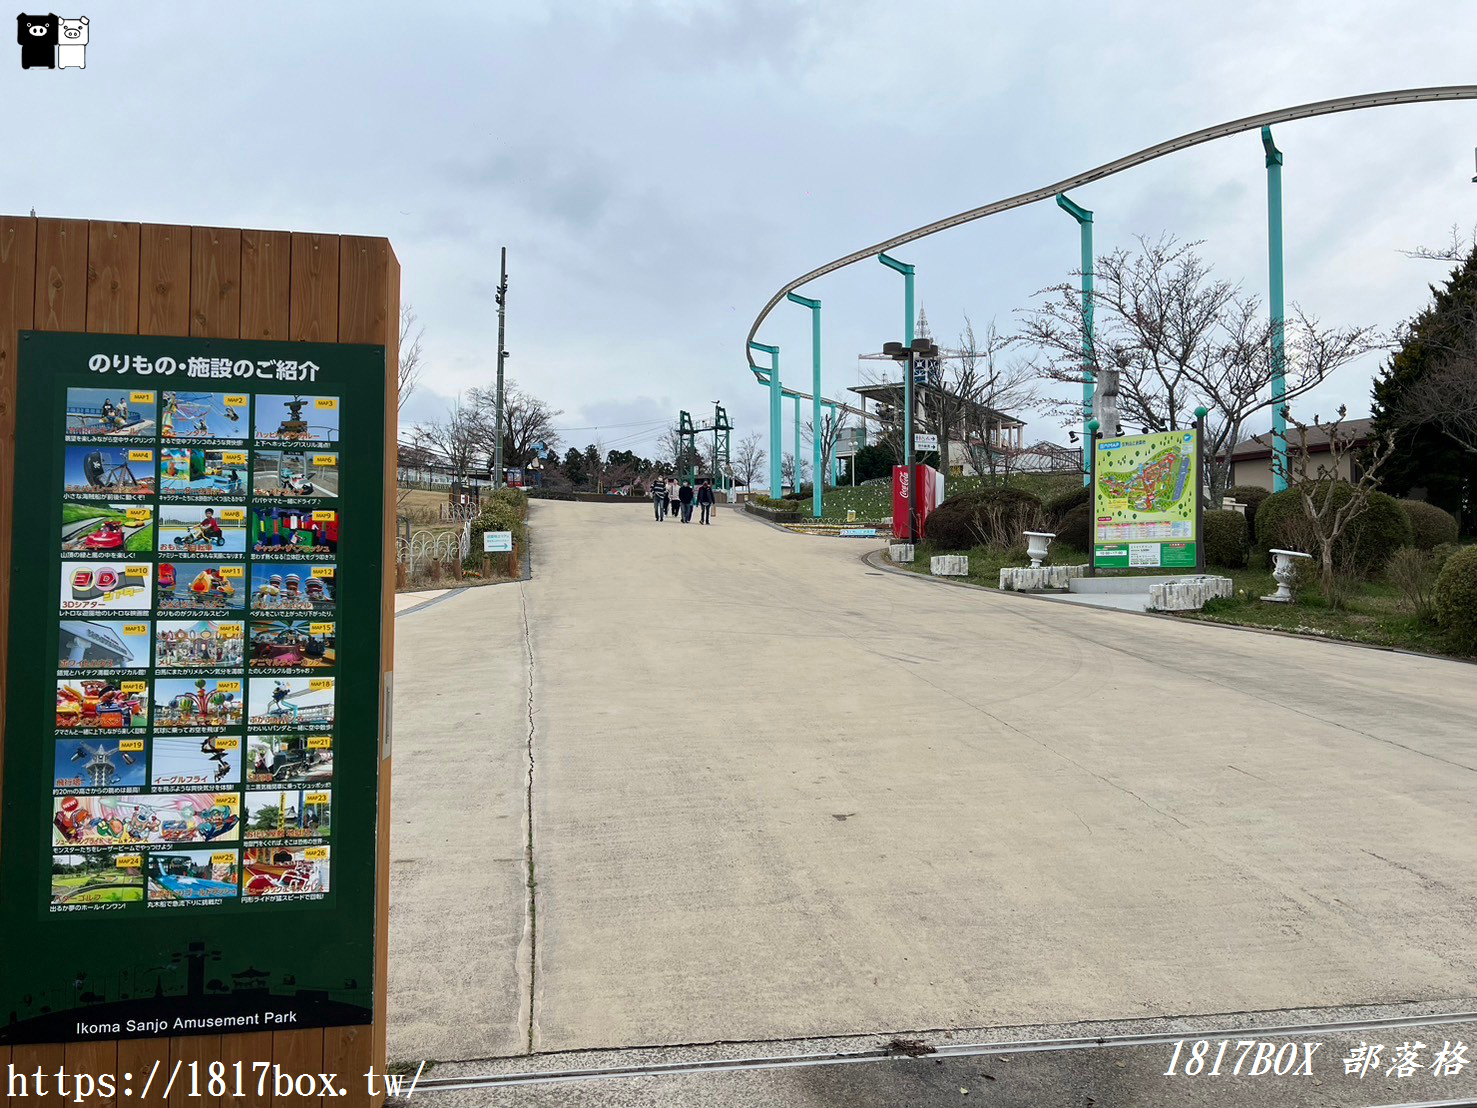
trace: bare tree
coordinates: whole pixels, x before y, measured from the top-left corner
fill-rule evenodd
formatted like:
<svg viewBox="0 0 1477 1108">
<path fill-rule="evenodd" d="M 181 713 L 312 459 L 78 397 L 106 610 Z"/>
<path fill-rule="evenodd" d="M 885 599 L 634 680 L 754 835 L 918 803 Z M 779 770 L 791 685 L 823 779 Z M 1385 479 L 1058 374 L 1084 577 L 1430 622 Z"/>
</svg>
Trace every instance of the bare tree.
<svg viewBox="0 0 1477 1108">
<path fill-rule="evenodd" d="M 551 453 L 562 443 L 554 422 L 564 413 L 522 389 L 509 377 L 504 383 L 503 426 L 503 450 L 505 466 L 526 467 L 536 454 L 536 445 L 542 441 Z M 485 451 L 491 457 L 495 451 L 496 399 L 495 386 L 468 390 L 468 403 L 477 413 Z"/>
<path fill-rule="evenodd" d="M 445 419 L 415 426 L 412 439 L 420 448 L 432 447 L 452 469 L 456 477 L 468 476 L 472 471 L 474 462 L 479 454 L 485 456 L 483 430 L 477 411 L 459 398 L 452 404 Z"/>
<path fill-rule="evenodd" d="M 694 469 L 702 465 L 702 457 L 695 447 L 689 444 L 681 433 L 678 425 L 674 423 L 670 425 L 658 440 L 658 459 L 660 466 L 669 467 L 671 473 L 680 479 L 689 469 Z"/>
<path fill-rule="evenodd" d="M 822 416 L 820 435 L 821 459 L 821 476 L 823 485 L 830 479 L 832 458 L 841 434 L 850 428 L 849 413 L 838 411 L 828 412 Z M 802 438 L 806 443 L 814 443 L 816 435 L 813 421 L 806 421 L 803 427 Z"/>
<path fill-rule="evenodd" d="M 1154 243 L 1140 236 L 1138 253 L 1116 250 L 1095 261 L 1095 289 L 1091 302 L 1094 338 L 1086 344 L 1085 315 L 1078 286 L 1069 281 L 1043 291 L 1041 305 L 1024 313 L 1023 338 L 1037 348 L 1039 370 L 1050 379 L 1081 385 L 1084 363 L 1105 390 L 1115 390 L 1122 422 L 1151 433 L 1188 427 L 1199 404 L 1209 407 L 1203 450 L 1207 460 L 1212 503 L 1218 503 L 1229 478 L 1231 446 L 1242 436 L 1248 419 L 1272 408 L 1271 386 L 1275 373 L 1271 326 L 1256 298 L 1242 293 L 1239 286 L 1212 277 L 1211 267 L 1196 253 L 1197 242 L 1182 243 L 1167 234 Z M 1336 368 L 1383 344 L 1368 326 L 1326 329 L 1296 306 L 1284 326 L 1284 403 L 1316 387 Z M 1078 399 L 1058 400 L 1052 407 L 1074 422 L 1083 416 Z M 1103 427 L 1107 435 L 1121 433 L 1120 427 Z"/>
<path fill-rule="evenodd" d="M 733 459 L 734 476 L 739 484 L 751 488 L 756 480 L 763 474 L 767 461 L 767 452 L 763 445 L 763 438 L 759 432 L 752 432 L 738 442 L 737 454 Z"/>
<path fill-rule="evenodd" d="M 1410 422 L 1431 424 L 1468 453 L 1477 453 L 1477 358 L 1470 354 L 1453 353 L 1447 356 L 1409 387 L 1402 414 Z"/>
<path fill-rule="evenodd" d="M 1449 231 L 1450 238 L 1448 243 L 1437 247 L 1429 247 L 1421 246 L 1414 249 L 1399 251 L 1408 258 L 1449 262 L 1464 262 L 1477 247 L 1477 225 L 1464 238 L 1454 222 Z"/>
<path fill-rule="evenodd" d="M 1004 354 L 1018 342 L 1015 337 L 1002 335 L 992 319 L 982 338 L 976 335 L 970 319 L 966 313 L 964 331 L 960 334 L 957 377 L 961 390 L 967 382 L 972 403 L 965 408 L 960 428 L 970 452 L 975 471 L 995 482 L 1007 479 L 1016 456 L 1003 441 L 1003 431 L 1014 422 L 1009 413 L 1037 408 L 1040 401 L 1034 368 L 1027 362 L 1018 359 L 1007 361 Z"/>
<path fill-rule="evenodd" d="M 424 327 L 419 325 L 418 317 L 410 304 L 405 304 L 400 308 L 397 412 L 402 409 L 417 387 L 422 370 Z"/>
<path fill-rule="evenodd" d="M 796 463 L 795 456 L 791 453 L 783 453 L 781 461 L 781 473 L 782 483 L 789 485 L 793 491 L 798 491 L 798 483 L 796 477 Z"/>
<path fill-rule="evenodd" d="M 1477 453 L 1477 304 L 1455 304 L 1444 326 L 1427 326 L 1418 341 L 1409 328 L 1397 338 L 1400 347 L 1408 347 L 1416 340 L 1431 351 L 1431 366 L 1406 389 L 1398 415 L 1401 422 L 1413 425 L 1430 424 L 1467 453 Z"/>
<path fill-rule="evenodd" d="M 1393 436 L 1387 435 L 1365 446 L 1355 434 L 1342 426 L 1348 410 L 1341 405 L 1334 420 L 1325 423 L 1316 415 L 1309 425 L 1284 412 L 1294 431 L 1294 444 L 1290 444 L 1285 460 L 1279 461 L 1274 453 L 1274 468 L 1300 496 L 1308 538 L 1319 561 L 1321 591 L 1330 604 L 1338 604 L 1341 594 L 1338 584 L 1337 544 L 1352 522 L 1368 511 L 1371 494 L 1377 490 L 1379 472 L 1393 452 Z M 1311 431 L 1327 439 L 1327 450 L 1314 455 L 1309 449 Z M 1349 464 L 1357 454 L 1364 464 L 1356 468 Z M 1265 444 L 1270 436 L 1257 438 Z M 1347 496 L 1338 490 L 1349 488 Z"/>
</svg>

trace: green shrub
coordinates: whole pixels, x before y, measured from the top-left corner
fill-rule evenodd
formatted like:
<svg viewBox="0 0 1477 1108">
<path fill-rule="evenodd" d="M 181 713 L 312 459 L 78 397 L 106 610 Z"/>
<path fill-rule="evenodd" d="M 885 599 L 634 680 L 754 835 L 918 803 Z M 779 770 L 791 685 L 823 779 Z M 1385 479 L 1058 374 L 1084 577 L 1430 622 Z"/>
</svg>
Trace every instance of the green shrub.
<svg viewBox="0 0 1477 1108">
<path fill-rule="evenodd" d="M 968 491 L 950 498 L 932 510 L 925 521 L 924 538 L 941 551 L 963 551 L 980 544 L 1003 550 L 1019 544 L 1023 530 L 1049 530 L 1049 519 L 1040 498 L 1024 490 L 1008 487 L 991 487 Z"/>
<path fill-rule="evenodd" d="M 1089 551 L 1093 518 L 1091 505 L 1085 503 L 1069 509 L 1056 521 L 1054 528 L 1057 538 L 1057 542 L 1068 545 L 1082 551 Z"/>
<path fill-rule="evenodd" d="M 785 498 L 777 499 L 762 495 L 754 495 L 749 498 L 749 502 L 773 512 L 790 515 L 798 515 L 806 505 L 802 501 Z"/>
<path fill-rule="evenodd" d="M 1466 547 L 1450 555 L 1440 573 L 1434 589 L 1432 602 L 1438 624 L 1450 637 L 1454 646 L 1465 653 L 1477 653 L 1477 547 Z"/>
<path fill-rule="evenodd" d="M 1206 565 L 1234 569 L 1246 568 L 1250 545 L 1249 532 L 1245 518 L 1236 510 L 1205 510 L 1202 517 L 1202 541 L 1204 545 L 1204 556 Z"/>
<path fill-rule="evenodd" d="M 468 564 L 479 566 L 483 551 L 483 533 L 487 531 L 508 531 L 512 533 L 515 545 L 521 548 L 527 540 L 527 528 L 517 508 L 508 498 L 498 498 L 496 494 L 486 505 L 480 515 L 472 521 L 467 560 Z M 514 490 L 498 490 L 502 492 Z"/>
<path fill-rule="evenodd" d="M 1333 561 L 1340 569 L 1365 577 L 1381 573 L 1395 549 L 1412 543 L 1411 526 L 1397 501 L 1385 493 L 1372 492 L 1366 510 L 1347 525 L 1335 546 Z M 1299 549 L 1320 560 L 1321 553 L 1312 537 L 1299 490 L 1293 488 L 1266 497 L 1258 509 L 1255 526 L 1256 546 L 1263 551 L 1274 548 Z M 1314 497 L 1330 496 L 1335 507 L 1346 503 L 1354 492 L 1348 482 L 1335 482 L 1330 491 L 1320 486 Z"/>
<path fill-rule="evenodd" d="M 1046 508 L 1054 522 L 1059 520 L 1069 511 L 1074 508 L 1091 504 L 1091 490 L 1089 486 L 1079 484 L 1071 489 L 1053 496 L 1046 501 Z"/>
<path fill-rule="evenodd" d="M 494 491 L 489 498 L 492 502 L 504 504 L 514 509 L 520 519 L 526 518 L 529 500 L 529 494 L 521 489 L 505 486 Z"/>
<path fill-rule="evenodd" d="M 1264 500 L 1271 495 L 1270 490 L 1255 485 L 1236 485 L 1225 490 L 1225 495 L 1246 506 L 1246 516 L 1249 537 L 1252 543 L 1256 543 L 1256 530 L 1255 521 L 1258 509 Z"/>
<path fill-rule="evenodd" d="M 1456 518 L 1441 508 L 1423 501 L 1403 499 L 1397 502 L 1405 514 L 1412 530 L 1413 545 L 1422 550 L 1431 550 L 1444 543 L 1456 543 L 1458 536 L 1458 526 Z"/>
</svg>

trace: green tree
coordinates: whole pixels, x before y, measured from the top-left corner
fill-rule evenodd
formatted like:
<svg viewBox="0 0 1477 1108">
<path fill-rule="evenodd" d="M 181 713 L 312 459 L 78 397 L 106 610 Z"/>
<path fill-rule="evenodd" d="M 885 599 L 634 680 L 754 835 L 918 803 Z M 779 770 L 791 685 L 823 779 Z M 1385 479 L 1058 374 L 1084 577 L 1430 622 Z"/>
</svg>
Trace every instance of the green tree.
<svg viewBox="0 0 1477 1108">
<path fill-rule="evenodd" d="M 1443 287 L 1431 286 L 1432 303 L 1403 328 L 1399 348 L 1374 382 L 1372 410 L 1375 433 L 1392 435 L 1394 450 L 1381 475 L 1385 491 L 1400 496 L 1424 488 L 1427 501 L 1461 516 L 1465 532 L 1477 528 L 1477 454 L 1447 433 L 1422 410 L 1420 393 L 1432 376 L 1449 366 L 1454 359 L 1477 357 L 1477 252 L 1475 248 L 1453 269 Z"/>
<path fill-rule="evenodd" d="M 860 449 L 854 457 L 855 475 L 857 483 L 881 477 L 890 477 L 896 460 L 895 452 L 884 445 L 872 444 Z"/>
<path fill-rule="evenodd" d="M 577 448 L 571 447 L 567 451 L 562 464 L 564 475 L 571 485 L 576 486 L 582 485 L 586 481 L 585 462 L 585 454 Z"/>
</svg>

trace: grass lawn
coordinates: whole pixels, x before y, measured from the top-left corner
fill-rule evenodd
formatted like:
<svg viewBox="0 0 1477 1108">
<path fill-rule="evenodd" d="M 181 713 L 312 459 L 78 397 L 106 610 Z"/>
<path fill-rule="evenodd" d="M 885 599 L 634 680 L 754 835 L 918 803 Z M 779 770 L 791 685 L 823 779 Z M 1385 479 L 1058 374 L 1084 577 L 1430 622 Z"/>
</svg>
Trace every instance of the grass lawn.
<svg viewBox="0 0 1477 1108">
<path fill-rule="evenodd" d="M 1210 601 L 1202 612 L 1176 613 L 1178 619 L 1271 629 L 1311 636 L 1458 657 L 1470 657 L 1454 650 L 1441 630 L 1404 610 L 1398 591 L 1391 585 L 1380 581 L 1363 582 L 1342 609 L 1331 608 L 1313 587 L 1301 589 L 1294 604 L 1275 604 L 1258 599 L 1275 591 L 1276 586 L 1262 554 L 1253 554 L 1251 567 L 1243 569 L 1208 568 L 1209 573 L 1233 578 L 1235 596 Z M 979 546 L 966 552 L 969 556 L 969 575 L 959 580 L 997 589 L 1000 568 L 1029 565 L 1023 555 Z M 1066 565 L 1086 563 L 1086 553 L 1054 542 L 1046 564 Z M 937 550 L 928 544 L 917 545 L 914 564 L 897 566 L 926 576 L 931 555 L 962 552 Z M 1154 575 L 1165 571 L 1146 570 L 1142 575 Z"/>
<path fill-rule="evenodd" d="M 126 513 L 103 504 L 96 504 L 64 502 L 62 506 L 62 523 L 66 524 L 86 519 L 110 519 L 121 522 L 127 519 Z"/>
<path fill-rule="evenodd" d="M 1342 609 L 1331 608 L 1315 590 L 1304 589 L 1293 604 L 1271 604 L 1256 599 L 1273 591 L 1270 573 L 1262 575 L 1268 587 L 1242 596 L 1239 585 L 1236 597 L 1210 601 L 1202 612 L 1182 613 L 1184 619 L 1281 630 L 1299 634 L 1458 657 L 1470 656 L 1454 650 L 1441 630 L 1405 611 L 1395 588 L 1382 582 L 1365 582 Z"/>
</svg>

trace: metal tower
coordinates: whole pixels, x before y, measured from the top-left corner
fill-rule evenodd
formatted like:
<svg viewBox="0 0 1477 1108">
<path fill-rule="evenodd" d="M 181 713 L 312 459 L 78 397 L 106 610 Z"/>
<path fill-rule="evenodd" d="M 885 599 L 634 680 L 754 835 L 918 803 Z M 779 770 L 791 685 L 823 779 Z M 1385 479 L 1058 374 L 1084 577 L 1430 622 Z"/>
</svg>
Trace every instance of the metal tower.
<svg viewBox="0 0 1477 1108">
<path fill-rule="evenodd" d="M 689 413 L 684 410 L 680 412 L 678 429 L 680 448 L 683 456 L 711 462 L 715 471 L 711 474 L 717 488 L 726 490 L 732 488 L 731 463 L 731 432 L 733 428 L 725 409 L 720 402 L 715 401 L 712 420 L 701 425 L 694 424 Z M 713 447 L 710 455 L 705 459 L 697 452 L 696 439 L 699 434 L 706 435 L 710 431 L 713 435 Z M 698 472 L 696 466 L 689 466 L 686 476 L 688 480 L 693 480 Z"/>
</svg>

